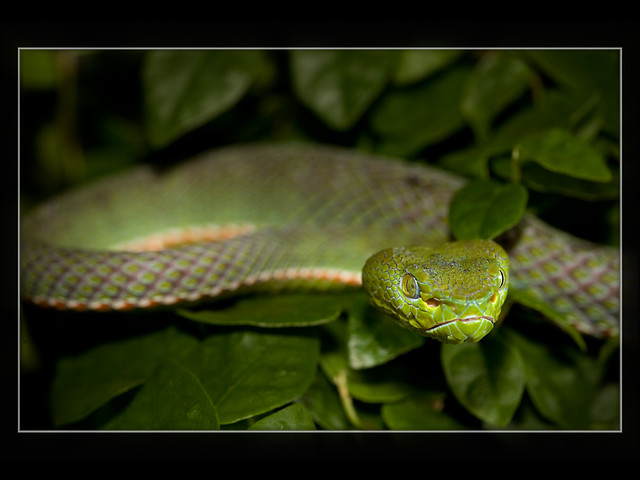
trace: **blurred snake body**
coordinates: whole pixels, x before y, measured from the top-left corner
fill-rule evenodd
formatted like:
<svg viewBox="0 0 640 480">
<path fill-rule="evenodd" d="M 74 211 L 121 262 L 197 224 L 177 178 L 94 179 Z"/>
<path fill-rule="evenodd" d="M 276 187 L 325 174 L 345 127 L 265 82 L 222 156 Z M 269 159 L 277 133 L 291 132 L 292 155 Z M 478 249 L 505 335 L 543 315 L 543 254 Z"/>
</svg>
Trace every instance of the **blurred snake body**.
<svg viewBox="0 0 640 480">
<path fill-rule="evenodd" d="M 243 292 L 271 292 L 301 288 L 324 290 L 346 285 L 364 286 L 373 304 L 407 328 L 445 342 L 477 341 L 492 329 L 510 287 L 562 316 L 580 332 L 602 338 L 617 334 L 619 326 L 619 251 L 572 237 L 527 214 L 514 230 L 505 249 L 492 241 L 451 242 L 447 219 L 449 201 L 465 180 L 437 169 L 333 147 L 250 145 L 214 150 L 162 173 L 144 166 L 65 193 L 33 210 L 21 221 L 21 292 L 24 299 L 36 305 L 74 310 L 122 310 L 187 304 Z"/>
</svg>

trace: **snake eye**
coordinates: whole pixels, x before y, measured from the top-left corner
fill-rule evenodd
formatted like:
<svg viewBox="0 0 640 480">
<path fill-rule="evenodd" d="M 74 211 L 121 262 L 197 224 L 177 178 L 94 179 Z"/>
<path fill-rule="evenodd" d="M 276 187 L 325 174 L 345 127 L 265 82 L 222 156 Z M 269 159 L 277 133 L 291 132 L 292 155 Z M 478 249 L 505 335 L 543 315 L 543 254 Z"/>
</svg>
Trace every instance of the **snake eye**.
<svg viewBox="0 0 640 480">
<path fill-rule="evenodd" d="M 408 273 L 406 273 L 401 279 L 401 289 L 404 295 L 408 298 L 415 299 L 419 297 L 420 291 L 418 283 L 414 276 Z"/>
<path fill-rule="evenodd" d="M 499 289 L 503 287 L 505 283 L 506 279 L 506 277 L 504 271 L 501 269 L 499 269 L 500 277 L 498 289 L 499 287 Z"/>
</svg>

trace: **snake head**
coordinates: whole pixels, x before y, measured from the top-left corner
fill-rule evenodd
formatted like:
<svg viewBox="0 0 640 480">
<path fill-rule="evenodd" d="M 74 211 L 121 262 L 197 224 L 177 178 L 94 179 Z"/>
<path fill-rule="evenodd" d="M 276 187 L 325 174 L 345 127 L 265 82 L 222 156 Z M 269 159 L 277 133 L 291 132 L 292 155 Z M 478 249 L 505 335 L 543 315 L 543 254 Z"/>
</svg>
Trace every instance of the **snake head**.
<svg viewBox="0 0 640 480">
<path fill-rule="evenodd" d="M 500 246 L 490 240 L 474 240 L 447 243 L 437 247 L 405 247 L 382 250 L 368 259 L 363 269 L 363 285 L 373 305 L 388 314 L 401 325 L 423 335 L 446 343 L 477 342 L 490 332 L 499 316 L 508 291 L 509 277 L 508 256 Z"/>
</svg>

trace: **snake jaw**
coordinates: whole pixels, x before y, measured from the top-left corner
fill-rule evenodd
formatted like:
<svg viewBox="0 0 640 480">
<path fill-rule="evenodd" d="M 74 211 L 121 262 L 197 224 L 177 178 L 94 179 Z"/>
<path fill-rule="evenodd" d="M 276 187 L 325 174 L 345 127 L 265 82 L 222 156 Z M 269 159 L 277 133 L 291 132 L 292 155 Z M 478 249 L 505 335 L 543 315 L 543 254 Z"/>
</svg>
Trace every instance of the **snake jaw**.
<svg viewBox="0 0 640 480">
<path fill-rule="evenodd" d="M 477 342 L 486 336 L 493 328 L 495 321 L 491 316 L 484 315 L 482 316 L 471 316 L 462 318 L 458 318 L 440 323 L 425 330 L 424 335 L 439 340 L 444 343 L 449 343 L 456 344 L 464 342 Z"/>
</svg>

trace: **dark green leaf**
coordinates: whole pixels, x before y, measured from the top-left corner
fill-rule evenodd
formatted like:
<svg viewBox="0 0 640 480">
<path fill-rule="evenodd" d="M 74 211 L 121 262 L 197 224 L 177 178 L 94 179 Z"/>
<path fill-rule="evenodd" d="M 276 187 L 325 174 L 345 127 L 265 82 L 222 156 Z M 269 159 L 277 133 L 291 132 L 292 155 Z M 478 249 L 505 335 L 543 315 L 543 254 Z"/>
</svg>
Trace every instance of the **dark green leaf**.
<svg viewBox="0 0 640 480">
<path fill-rule="evenodd" d="M 349 367 L 356 369 L 363 369 L 383 364 L 402 354 L 419 347 L 424 343 L 425 338 L 401 327 L 388 317 L 371 307 L 364 295 L 360 295 L 352 304 L 349 310 L 348 327 L 348 351 Z"/>
<path fill-rule="evenodd" d="M 611 174 L 602 155 L 598 150 L 564 130 L 560 129 L 552 129 L 541 133 L 530 136 L 523 140 L 514 152 L 514 158 L 520 163 L 531 160 L 535 161 L 550 171 L 571 176 L 576 178 L 598 182 L 608 182 L 611 178 Z"/>
<path fill-rule="evenodd" d="M 476 180 L 467 184 L 455 194 L 450 204 L 449 221 L 451 229 L 455 237 L 460 240 L 481 239 L 491 239 L 517 224 L 525 210 L 527 202 L 527 190 L 519 184 L 502 184 L 492 181 Z"/>
<path fill-rule="evenodd" d="M 457 150 L 449 154 L 444 155 L 438 162 L 443 168 L 459 174 L 466 177 L 485 180 L 489 178 L 488 157 L 486 149 L 482 147 L 472 147 L 467 149 Z"/>
<path fill-rule="evenodd" d="M 442 399 L 442 394 L 425 393 L 423 394 L 416 394 L 405 400 L 397 403 L 383 405 L 382 410 L 382 415 L 385 423 L 391 430 L 459 430 L 464 428 L 464 426 L 442 411 L 441 407 Z"/>
<path fill-rule="evenodd" d="M 393 51 L 359 50 L 297 50 L 290 53 L 291 67 L 295 92 L 302 102 L 332 128 L 339 130 L 347 130 L 355 124 L 387 84 L 392 69 Z"/>
<path fill-rule="evenodd" d="M 525 63 L 516 58 L 511 58 L 504 54 L 488 55 L 478 63 L 468 80 L 461 103 L 461 112 L 473 128 L 479 140 L 487 140 L 491 124 L 495 117 L 506 107 L 521 96 L 525 92 L 529 85 L 531 77 L 531 72 Z"/>
<path fill-rule="evenodd" d="M 609 200 L 618 198 L 620 192 L 619 175 L 613 171 L 613 178 L 606 183 L 583 180 L 563 174 L 551 172 L 533 161 L 523 164 L 521 170 L 522 182 L 530 190 L 559 194 L 565 196 L 591 201 L 596 200 Z M 500 178 L 509 179 L 512 174 L 512 158 L 502 157 L 492 160 L 492 169 Z"/>
<path fill-rule="evenodd" d="M 518 290 L 511 288 L 509 292 L 510 299 L 539 312 L 565 332 L 574 340 L 581 350 L 586 351 L 586 344 L 581 335 L 570 322 L 566 314 L 558 312 L 549 306 L 548 302 L 541 300 L 535 295 L 528 291 L 522 290 Z"/>
<path fill-rule="evenodd" d="M 268 430 L 272 431 L 285 430 L 315 430 L 315 425 L 312 416 L 303 405 L 295 403 L 261 419 L 251 426 L 248 430 Z"/>
<path fill-rule="evenodd" d="M 318 359 L 318 342 L 315 337 L 308 335 L 258 333 L 249 331 L 213 335 L 202 342 L 202 347 L 191 354 L 188 363 L 201 381 L 218 410 L 221 424 L 229 424 L 279 407 L 301 396 L 309 386 L 315 373 Z"/>
<path fill-rule="evenodd" d="M 578 50 L 563 50 L 552 49 L 548 50 L 533 50 L 525 52 L 545 73 L 566 89 L 581 95 L 586 99 L 594 96 L 600 100 L 598 108 L 602 113 L 605 128 L 613 134 L 618 134 L 620 126 L 620 69 L 621 53 L 618 49 Z"/>
<path fill-rule="evenodd" d="M 405 85 L 421 81 L 439 71 L 452 63 L 462 55 L 464 51 L 456 50 L 403 50 L 400 54 L 394 77 L 394 82 L 398 85 Z"/>
<path fill-rule="evenodd" d="M 507 118 L 496 127 L 490 139 L 483 145 L 490 155 L 510 153 L 519 142 L 528 136 L 546 131 L 552 128 L 569 128 L 572 118 L 579 107 L 575 100 L 555 90 L 551 90 L 539 101 L 526 108 L 519 110 Z"/>
<path fill-rule="evenodd" d="M 261 327 L 273 328 L 314 326 L 333 321 L 338 318 L 342 310 L 339 297 L 329 295 L 313 294 L 298 294 L 286 295 L 279 295 L 250 297 L 240 300 L 234 306 L 220 310 L 208 310 L 198 311 L 178 310 L 179 315 L 199 322 L 217 325 L 247 325 Z"/>
<path fill-rule="evenodd" d="M 537 410 L 546 418 L 565 429 L 584 429 L 589 427 L 589 410 L 593 400 L 594 382 L 600 375 L 595 361 L 591 361 L 588 357 L 582 356 L 582 366 L 576 361 L 577 356 L 553 350 L 547 346 L 530 340 L 511 329 L 503 328 L 507 340 L 519 351 L 523 361 L 527 390 Z"/>
<path fill-rule="evenodd" d="M 82 419 L 117 396 L 147 381 L 160 363 L 168 359 L 179 359 L 198 345 L 196 340 L 173 329 L 169 329 L 158 333 L 100 346 L 77 357 L 65 358 L 59 361 L 52 389 L 52 412 L 55 425 L 62 425 L 78 421 Z"/>
<path fill-rule="evenodd" d="M 509 423 L 519 404 L 524 390 L 525 379 L 523 365 L 518 350 L 515 349 L 497 332 L 479 343 L 465 343 L 458 345 L 443 344 L 441 352 L 443 369 L 449 385 L 457 400 L 472 414 L 491 425 L 504 426 Z"/>
<path fill-rule="evenodd" d="M 355 370 L 349 369 L 347 373 L 348 389 L 352 396 L 356 399 L 364 402 L 373 403 L 389 403 L 399 401 L 407 397 L 410 392 L 410 388 L 406 382 L 404 372 L 392 364 L 388 364 L 376 368 L 364 370 Z"/>
<path fill-rule="evenodd" d="M 620 427 L 620 385 L 611 383 L 606 385 L 598 391 L 594 398 L 594 400 L 590 407 L 590 411 L 591 429 L 618 430 Z"/>
<path fill-rule="evenodd" d="M 147 381 L 124 412 L 105 426 L 106 429 L 147 430 L 215 430 L 219 429 L 217 409 L 208 393 L 204 388 L 200 378 L 181 361 L 171 360 L 166 360 Z"/>
<path fill-rule="evenodd" d="M 352 397 L 349 391 L 349 386 L 348 377 L 350 370 L 347 363 L 346 353 L 342 347 L 328 352 L 321 354 L 320 365 L 323 372 L 336 387 L 343 410 L 351 425 L 360 428 L 362 424 L 358 414 L 354 406 Z"/>
<path fill-rule="evenodd" d="M 311 413 L 318 425 L 327 430 L 345 430 L 351 427 L 344 411 L 337 391 L 322 372 L 318 371 L 311 385 L 300 400 Z"/>
<path fill-rule="evenodd" d="M 152 144 L 157 147 L 164 146 L 183 134 L 204 124 L 231 107 L 246 93 L 254 78 L 261 58 L 261 52 L 245 50 L 230 51 L 210 50 L 184 51 L 171 50 L 167 51 L 151 51 L 147 56 L 143 72 L 143 83 L 149 135 Z"/>
<path fill-rule="evenodd" d="M 458 108 L 460 96 L 469 71 L 465 66 L 452 68 L 437 77 L 408 88 L 398 89 L 387 93 L 373 110 L 370 117 L 372 128 L 380 138 L 378 150 L 384 153 L 403 156 L 409 155 L 426 146 L 446 138 L 464 126 L 464 122 Z"/>
</svg>

